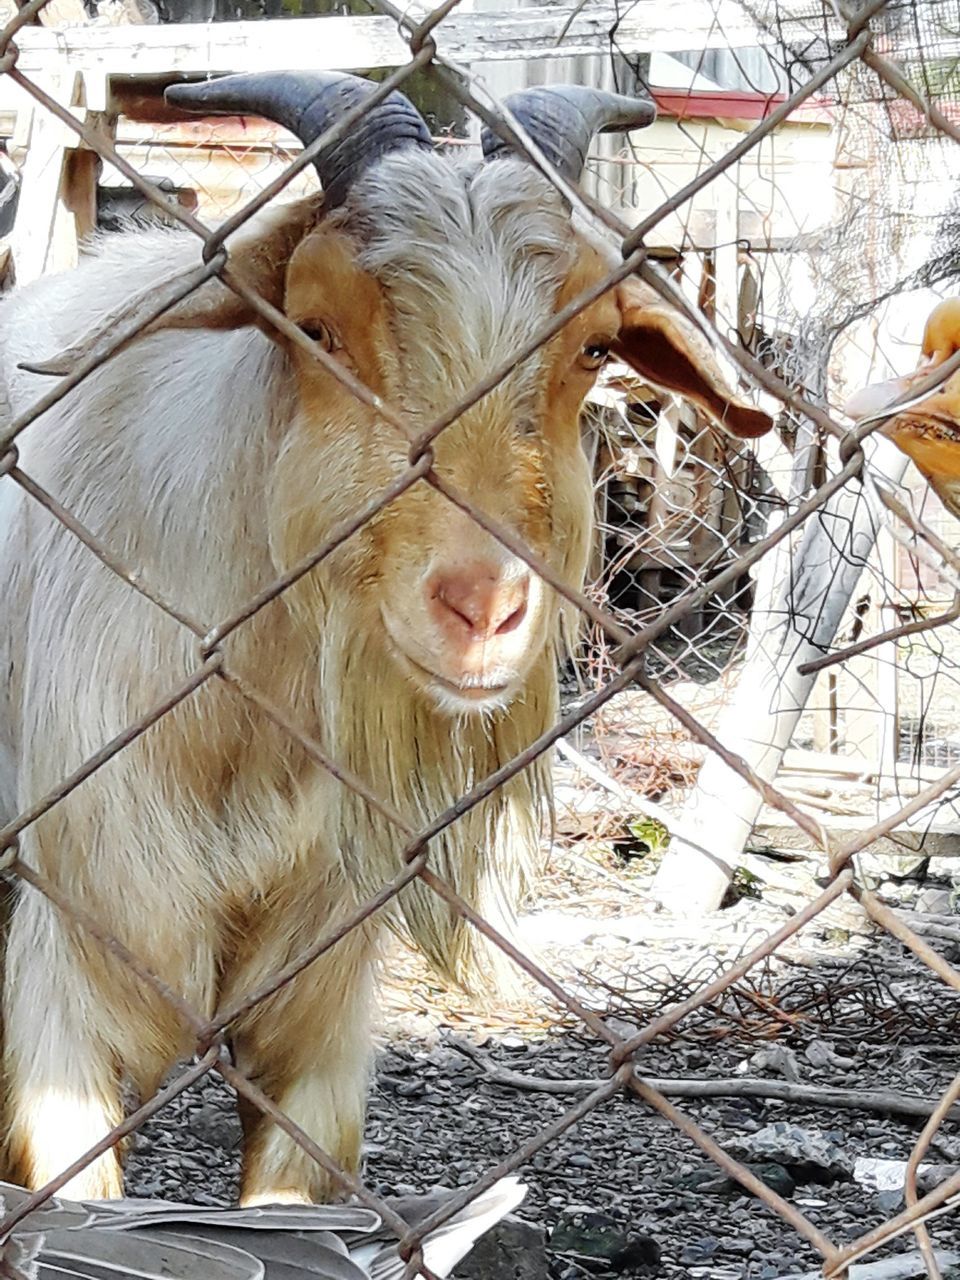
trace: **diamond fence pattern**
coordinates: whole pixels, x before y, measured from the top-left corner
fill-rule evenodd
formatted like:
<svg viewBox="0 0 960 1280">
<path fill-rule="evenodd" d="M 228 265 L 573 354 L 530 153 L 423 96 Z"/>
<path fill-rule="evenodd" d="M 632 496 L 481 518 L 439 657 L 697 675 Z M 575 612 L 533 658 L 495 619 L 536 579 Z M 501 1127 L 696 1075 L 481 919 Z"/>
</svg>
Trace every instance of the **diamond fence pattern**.
<svg viewBox="0 0 960 1280">
<path fill-rule="evenodd" d="M 295 157 L 272 155 L 283 167 L 252 199 L 239 199 L 216 229 L 160 188 L 18 67 L 17 34 L 47 2 L 30 0 L 0 36 L 0 70 L 73 131 L 163 217 L 195 234 L 202 245 L 202 265 L 131 301 L 100 335 L 93 349 L 66 371 L 43 398 L 0 431 L 1 483 L 20 486 L 133 591 L 143 595 L 195 638 L 196 664 L 188 678 L 0 830 L 4 871 L 53 903 L 174 1009 L 194 1037 L 199 1060 L 0 1223 L 4 1234 L 83 1168 L 206 1073 L 219 1073 L 246 1101 L 276 1123 L 348 1193 L 376 1210 L 400 1238 L 409 1276 L 430 1276 L 418 1247 L 424 1236 L 595 1108 L 625 1089 L 677 1127 L 713 1161 L 783 1218 L 822 1255 L 825 1276 L 842 1276 L 850 1264 L 906 1230 L 915 1232 L 930 1276 L 939 1274 L 924 1222 L 960 1192 L 960 1173 L 921 1199 L 915 1173 L 933 1135 L 960 1093 L 960 1076 L 950 1085 L 916 1143 L 907 1180 L 907 1208 L 853 1241 L 840 1245 L 719 1147 L 699 1126 L 642 1077 L 637 1053 L 729 988 L 845 893 L 951 987 L 960 990 L 960 973 L 888 908 L 857 872 L 856 854 L 960 781 L 960 765 L 953 763 L 894 814 L 842 841 L 829 841 L 819 823 L 750 767 L 673 698 L 658 676 L 683 658 L 684 624 L 720 600 L 720 649 L 734 647 L 748 615 L 745 603 L 733 609 L 751 570 L 820 513 L 833 495 L 870 475 L 863 444 L 882 419 L 849 428 L 746 348 L 714 332 L 715 341 L 739 367 L 745 383 L 777 396 L 792 417 L 836 444 L 839 459 L 801 499 L 784 505 L 784 519 L 769 533 L 755 514 L 765 499 L 750 452 L 721 451 L 712 432 L 695 420 L 676 433 L 671 485 L 639 413 L 620 414 L 617 445 L 600 449 L 601 534 L 618 549 L 603 562 L 594 590 L 574 591 L 511 530 L 498 524 L 434 470 L 433 446 L 440 434 L 590 303 L 618 282 L 634 274 L 693 317 L 694 309 L 646 249 L 650 230 L 759 146 L 792 112 L 858 60 L 878 77 L 892 105 L 909 102 L 934 129 L 956 141 L 958 129 L 884 54 L 875 31 L 889 0 L 827 13 L 831 41 L 818 69 L 727 151 L 630 229 L 568 185 L 482 83 L 442 56 L 432 37 L 458 0 L 447 0 L 419 22 L 388 0 L 375 0 L 377 10 L 395 18 L 409 45 L 410 61 L 384 80 L 373 95 Z M 478 914 L 431 866 L 431 841 L 625 690 L 638 686 L 662 704 L 706 751 L 718 755 L 820 845 L 831 872 L 824 891 L 738 962 L 626 1039 Z M 227 238 L 301 175 L 322 148 L 347 135 L 363 113 L 419 71 L 426 71 L 550 179 L 575 211 L 620 249 L 622 261 L 600 284 L 564 306 L 533 340 L 422 431 L 412 430 L 401 409 L 383 401 L 232 270 Z M 381 419 L 407 447 L 407 465 L 388 488 L 370 497 L 330 538 L 230 617 L 196 617 L 163 596 L 21 467 L 16 441 L 42 414 L 172 306 L 214 277 L 232 290 L 272 329 L 322 365 Z M 358 1179 L 345 1170 L 230 1061 L 225 1045 L 231 1025 L 389 904 L 415 879 L 441 898 L 609 1048 L 609 1078 L 412 1231 Z M 429 486 L 494 536 L 579 612 L 592 638 L 589 662 L 593 688 L 538 739 L 418 830 L 299 724 L 294 708 L 273 702 L 231 667 L 227 641 L 240 627 L 313 570 L 377 513 L 415 486 Z M 20 857 L 19 835 L 197 690 L 215 682 L 226 684 L 402 834 L 404 867 L 334 931 L 315 939 L 285 968 L 209 1020 L 196 1011 L 83 908 Z M 886 486 L 873 485 L 888 520 L 940 567 L 960 568 L 956 554 Z M 708 521 L 689 499 L 696 487 L 717 489 L 717 506 Z M 642 586 L 624 607 L 617 602 L 616 578 L 632 569 Z M 940 386 L 960 365 L 954 357 L 928 377 L 929 387 Z M 671 574 L 666 603 L 660 585 Z"/>
</svg>

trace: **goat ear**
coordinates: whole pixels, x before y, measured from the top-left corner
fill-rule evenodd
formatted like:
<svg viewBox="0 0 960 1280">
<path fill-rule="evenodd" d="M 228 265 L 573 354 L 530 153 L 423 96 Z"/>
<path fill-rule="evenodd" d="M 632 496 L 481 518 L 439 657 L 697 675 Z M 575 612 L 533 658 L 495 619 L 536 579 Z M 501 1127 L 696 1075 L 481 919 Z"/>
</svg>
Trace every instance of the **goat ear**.
<svg viewBox="0 0 960 1280">
<path fill-rule="evenodd" d="M 137 316 L 147 316 L 165 294 L 175 297 L 197 270 L 198 262 L 177 269 L 160 281 L 152 281 L 147 288 L 131 296 L 121 307 L 108 314 L 71 347 L 42 362 L 20 364 L 29 372 L 63 377 L 71 373 L 79 362 L 95 356 L 115 341 L 117 328 L 131 326 L 137 331 L 124 346 L 146 335 L 166 330 L 199 329 L 228 330 L 257 325 L 270 335 L 275 331 L 245 300 L 215 277 L 187 293 L 157 319 L 137 325 Z M 236 277 L 271 305 L 282 309 L 286 266 L 299 241 L 316 224 L 319 212 L 317 196 L 279 207 L 251 220 L 227 240 L 229 268 Z"/>
<path fill-rule="evenodd" d="M 680 394 L 703 410 L 730 435 L 740 438 L 760 437 L 772 428 L 773 420 L 765 413 L 737 395 L 728 387 L 705 338 L 681 313 L 660 299 L 653 289 L 631 278 L 618 286 L 618 300 L 621 312 L 621 330 L 612 352 L 654 386 Z"/>
</svg>

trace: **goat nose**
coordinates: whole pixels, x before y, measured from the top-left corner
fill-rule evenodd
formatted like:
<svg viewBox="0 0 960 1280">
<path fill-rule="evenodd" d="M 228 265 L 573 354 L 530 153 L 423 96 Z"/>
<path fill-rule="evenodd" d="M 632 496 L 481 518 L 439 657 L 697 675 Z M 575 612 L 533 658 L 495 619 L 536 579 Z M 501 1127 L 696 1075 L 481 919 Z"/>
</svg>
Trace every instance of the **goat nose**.
<svg viewBox="0 0 960 1280">
<path fill-rule="evenodd" d="M 520 625 L 527 611 L 529 592 L 529 575 L 505 577 L 497 567 L 484 565 L 471 565 L 433 575 L 428 586 L 429 596 L 441 622 L 465 639 L 485 641 L 510 632 Z"/>
</svg>

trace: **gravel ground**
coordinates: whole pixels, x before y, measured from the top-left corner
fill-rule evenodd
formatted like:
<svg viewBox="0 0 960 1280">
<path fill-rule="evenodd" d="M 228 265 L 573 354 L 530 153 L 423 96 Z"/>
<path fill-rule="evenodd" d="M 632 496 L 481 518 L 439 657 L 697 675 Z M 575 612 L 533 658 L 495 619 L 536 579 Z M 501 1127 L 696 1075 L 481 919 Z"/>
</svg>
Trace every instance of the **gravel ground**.
<svg viewBox="0 0 960 1280">
<path fill-rule="evenodd" d="M 520 1215 L 554 1233 L 546 1254 L 552 1280 L 579 1280 L 588 1273 L 570 1251 L 571 1224 L 580 1209 L 594 1215 L 576 1222 L 582 1256 L 584 1229 L 589 1247 L 619 1232 L 619 1257 L 590 1268 L 595 1273 L 768 1280 L 817 1268 L 818 1255 L 796 1232 L 762 1204 L 730 1184 L 690 1140 L 634 1098 L 617 1097 L 583 1119 L 522 1167 L 530 1191 Z M 395 1040 L 381 1050 L 372 1087 L 367 1132 L 366 1181 L 379 1192 L 404 1194 L 438 1184 L 465 1186 L 561 1115 L 576 1099 L 501 1087 L 489 1081 L 481 1068 L 443 1039 L 430 1042 Z M 805 1055 L 811 1040 L 829 1036 L 829 1027 L 806 1022 L 778 1037 L 775 1045 L 788 1048 L 786 1074 L 797 1068 L 803 1083 L 898 1090 L 935 1099 L 960 1067 L 960 1046 L 955 1037 L 936 1036 L 937 1025 L 952 1026 L 960 1000 L 885 940 L 874 940 L 868 952 L 878 986 L 915 1002 L 919 1019 L 879 1017 L 871 1032 L 869 1014 L 885 1002 L 864 1000 L 852 1023 L 847 1009 L 837 1059 L 817 1067 Z M 226 1089 L 207 1080 L 185 1095 L 137 1135 L 128 1165 L 129 1193 L 222 1204 L 235 1198 L 240 1134 Z M 728 1098 L 684 1101 L 678 1105 L 724 1147 L 732 1147 L 769 1124 L 783 1120 L 829 1137 L 850 1167 L 857 1156 L 907 1160 L 923 1122 L 867 1112 L 810 1107 L 768 1100 Z M 869 1191 L 845 1174 L 822 1182 L 794 1169 L 796 1184 L 786 1197 L 829 1237 L 841 1244 L 895 1213 L 902 1205 L 902 1193 Z M 644 1075 L 692 1078 L 730 1076 L 747 1066 L 750 1075 L 782 1079 L 765 1044 L 730 1032 L 713 1044 L 703 1024 L 693 1039 L 649 1046 L 640 1061 Z M 482 1044 L 481 1053 L 504 1068 L 559 1079 L 601 1076 L 604 1053 L 571 1027 L 537 1035 L 502 1030 Z M 928 1159 L 936 1165 L 960 1165 L 958 1126 L 946 1124 Z M 960 1247 L 960 1221 L 948 1215 L 931 1224 L 937 1247 Z M 886 1254 L 914 1247 L 907 1237 L 886 1248 Z M 476 1280 L 503 1280 L 497 1269 L 476 1273 Z M 822 974 L 824 985 L 836 980 L 836 962 Z M 767 1049 L 768 1062 L 748 1064 L 758 1050 Z"/>
<path fill-rule="evenodd" d="M 689 1138 L 632 1096 L 618 1096 L 580 1120 L 519 1169 L 530 1190 L 519 1214 L 537 1229 L 511 1238 L 496 1259 L 479 1251 L 458 1272 L 467 1280 L 568 1280 L 628 1274 L 711 1280 L 764 1280 L 816 1270 L 819 1255 L 789 1224 L 726 1178 Z M 638 1065 L 645 1076 L 680 1079 L 749 1076 L 855 1089 L 888 1089 L 936 1100 L 960 1068 L 960 997 L 890 938 L 877 934 L 853 899 L 840 898 L 720 1004 L 686 1017 L 680 1038 L 647 1046 Z M 545 1002 L 542 991 L 498 1009 L 483 1008 L 439 984 L 420 959 L 400 951 L 386 966 L 392 980 L 383 992 L 382 1043 L 372 1081 L 366 1138 L 365 1180 L 381 1194 L 407 1194 L 437 1185 L 466 1186 L 565 1114 L 576 1098 L 495 1085 L 476 1062 L 453 1047 L 449 1036 L 472 1042 L 485 1060 L 525 1074 L 558 1079 L 598 1078 L 605 1073 L 604 1051 L 558 1006 Z M 648 891 L 659 855 L 638 845 L 633 829 L 605 792 L 591 797 L 580 779 L 562 775 L 552 863 L 521 926 L 520 945 L 590 1007 L 631 1030 L 701 987 L 820 892 L 818 860 L 769 848 L 754 851 L 740 901 L 702 922 L 653 912 Z M 868 1111 L 729 1097 L 681 1101 L 678 1107 L 730 1153 L 769 1125 L 788 1122 L 835 1144 L 839 1167 L 829 1176 L 768 1155 L 766 1175 L 823 1234 L 840 1245 L 894 1215 L 902 1205 L 902 1190 L 876 1191 L 853 1180 L 856 1159 L 907 1160 L 924 1122 Z M 229 1091 L 208 1079 L 180 1098 L 135 1137 L 127 1167 L 129 1193 L 228 1204 L 236 1197 L 240 1133 Z M 879 860 L 880 893 L 901 910 L 955 911 L 949 868 L 937 882 L 910 868 L 917 856 Z M 608 717 L 605 728 L 638 771 L 681 772 L 686 760 L 650 762 L 631 748 L 630 723 L 645 724 L 657 709 L 631 707 L 626 721 Z M 935 1167 L 960 1166 L 960 1130 L 947 1122 L 927 1157 Z M 960 958 L 960 920 L 941 914 L 948 927 L 927 939 L 953 964 Z M 960 1249 L 960 1219 L 947 1214 L 931 1224 L 936 1246 Z M 909 1235 L 870 1257 L 915 1249 Z"/>
</svg>

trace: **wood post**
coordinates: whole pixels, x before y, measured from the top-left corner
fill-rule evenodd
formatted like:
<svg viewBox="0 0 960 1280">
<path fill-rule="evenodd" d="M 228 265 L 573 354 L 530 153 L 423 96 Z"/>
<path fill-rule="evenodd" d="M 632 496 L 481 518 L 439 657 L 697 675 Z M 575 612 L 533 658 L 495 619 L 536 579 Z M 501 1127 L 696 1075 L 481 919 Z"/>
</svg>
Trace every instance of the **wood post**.
<svg viewBox="0 0 960 1280">
<path fill-rule="evenodd" d="M 18 116 L 16 143 L 24 152 L 17 214 L 10 239 L 16 283 L 22 286 L 50 272 L 67 270 L 78 264 L 80 242 L 95 230 L 97 213 L 97 179 L 101 163 L 96 153 L 85 147 L 77 134 L 40 104 L 25 100 Z M 77 73 L 44 77 L 41 86 L 60 103 L 68 104 L 75 116 L 111 139 L 114 127 L 107 116 L 83 106 L 84 77 Z"/>
</svg>

